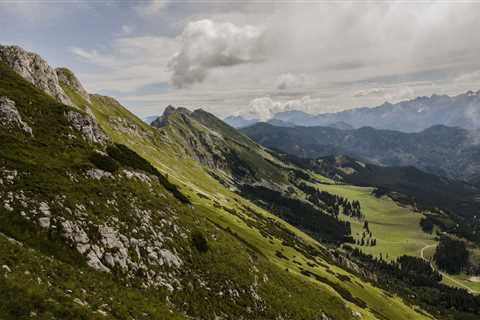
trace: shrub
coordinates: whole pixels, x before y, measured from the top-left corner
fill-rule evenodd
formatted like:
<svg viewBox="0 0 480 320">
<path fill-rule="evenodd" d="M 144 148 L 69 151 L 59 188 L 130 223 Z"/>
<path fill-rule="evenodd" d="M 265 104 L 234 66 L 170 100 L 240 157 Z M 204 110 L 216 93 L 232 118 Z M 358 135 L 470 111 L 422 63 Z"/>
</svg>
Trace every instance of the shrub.
<svg viewBox="0 0 480 320">
<path fill-rule="evenodd" d="M 208 250 L 208 244 L 206 239 L 202 232 L 198 231 L 194 231 L 192 234 L 192 242 L 196 249 L 201 253 L 207 252 Z"/>
<path fill-rule="evenodd" d="M 89 161 L 93 164 L 99 169 L 113 173 L 117 171 L 119 169 L 119 165 L 117 161 L 109 156 L 97 152 L 93 152 L 89 157 Z"/>
</svg>

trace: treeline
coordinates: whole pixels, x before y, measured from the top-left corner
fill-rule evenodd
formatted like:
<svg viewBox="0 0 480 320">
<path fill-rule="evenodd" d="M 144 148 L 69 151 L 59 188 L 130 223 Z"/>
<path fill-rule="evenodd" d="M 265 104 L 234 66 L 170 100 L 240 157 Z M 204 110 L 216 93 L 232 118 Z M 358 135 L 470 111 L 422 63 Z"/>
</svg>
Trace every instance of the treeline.
<svg viewBox="0 0 480 320">
<path fill-rule="evenodd" d="M 345 214 L 345 215 L 359 219 L 365 218 L 361 211 L 361 207 L 360 202 L 356 200 L 350 201 L 343 197 L 336 195 L 330 193 L 325 191 L 321 191 L 314 187 L 310 186 L 303 182 L 301 182 L 296 186 L 301 190 L 307 195 L 307 200 L 319 207 L 323 209 L 327 212 L 336 217 L 341 213 Z"/>
<path fill-rule="evenodd" d="M 480 297 L 469 294 L 466 290 L 452 287 L 441 284 L 442 277 L 437 271 L 432 268 L 428 262 L 416 257 L 407 256 L 403 256 L 392 262 L 363 253 L 359 249 L 344 245 L 348 255 L 354 261 L 370 272 L 374 273 L 375 282 L 382 287 L 389 290 L 397 293 L 405 299 L 417 304 L 434 315 L 438 318 L 461 320 L 474 319 L 479 319 L 480 313 Z"/>
<path fill-rule="evenodd" d="M 337 243 L 348 242 L 352 243 L 353 239 L 351 235 L 351 224 L 347 221 L 340 221 L 334 216 L 325 214 L 314 206 L 306 202 L 296 199 L 290 198 L 277 191 L 261 186 L 244 185 L 239 188 L 242 195 L 275 214 L 291 224 L 308 233 L 318 240 Z"/>
</svg>

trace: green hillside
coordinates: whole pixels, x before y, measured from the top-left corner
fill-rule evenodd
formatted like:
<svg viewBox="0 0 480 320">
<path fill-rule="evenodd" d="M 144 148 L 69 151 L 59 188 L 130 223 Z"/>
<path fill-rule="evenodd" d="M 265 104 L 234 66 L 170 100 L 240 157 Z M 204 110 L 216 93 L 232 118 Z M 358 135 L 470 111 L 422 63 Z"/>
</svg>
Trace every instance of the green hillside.
<svg viewBox="0 0 480 320">
<path fill-rule="evenodd" d="M 78 109 L 60 104 L 22 79 L 5 65 L 0 64 L 0 96 L 12 100 L 23 122 L 31 128 L 32 135 L 16 128 L 2 126 L 0 132 L 1 181 L 0 238 L 1 291 L 0 314 L 4 319 L 20 319 L 35 316 L 44 319 L 131 319 L 179 319 L 183 318 L 266 319 L 427 319 L 431 317 L 397 297 L 367 282 L 359 269 L 355 274 L 340 266 L 344 264 L 312 238 L 232 191 L 210 175 L 207 168 L 191 155 L 179 141 L 178 127 L 173 126 L 159 130 L 147 126 L 111 98 L 93 95 L 90 104 L 64 83 L 64 89 Z M 258 175 L 265 180 L 270 173 L 265 171 Z"/>
</svg>

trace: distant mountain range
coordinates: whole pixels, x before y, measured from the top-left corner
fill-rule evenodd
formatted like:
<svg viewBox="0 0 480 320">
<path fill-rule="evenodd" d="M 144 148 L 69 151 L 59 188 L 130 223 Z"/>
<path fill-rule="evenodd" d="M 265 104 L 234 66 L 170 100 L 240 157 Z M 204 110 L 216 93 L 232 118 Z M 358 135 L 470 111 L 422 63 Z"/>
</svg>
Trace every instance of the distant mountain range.
<svg viewBox="0 0 480 320">
<path fill-rule="evenodd" d="M 292 126 L 332 126 L 332 124 L 342 123 L 353 128 L 359 128 L 367 126 L 379 129 L 387 129 L 408 132 L 419 132 L 435 125 L 442 125 L 462 128 L 471 130 L 480 128 L 480 92 L 467 91 L 466 93 L 451 97 L 447 95 L 433 95 L 429 97 L 419 97 L 415 99 L 392 104 L 387 102 L 377 107 L 371 108 L 363 107 L 335 113 L 313 115 L 300 111 L 287 111 L 274 114 L 267 122 L 274 124 L 273 121 L 281 121 Z M 251 125 L 261 121 L 253 119 L 247 120 L 240 116 L 229 116 L 224 121 L 233 126 L 239 128 Z"/>
<path fill-rule="evenodd" d="M 351 130 L 342 130 L 329 127 L 279 127 L 264 123 L 259 123 L 241 130 L 256 142 L 268 147 L 301 157 L 313 159 L 331 155 L 347 155 L 373 164 L 391 166 L 414 166 L 427 172 L 443 176 L 470 181 L 476 181 L 480 176 L 480 131 L 471 131 L 456 127 L 449 127 L 441 125 L 434 126 L 418 133 L 407 133 L 390 130 L 381 130 L 368 127 Z"/>
</svg>

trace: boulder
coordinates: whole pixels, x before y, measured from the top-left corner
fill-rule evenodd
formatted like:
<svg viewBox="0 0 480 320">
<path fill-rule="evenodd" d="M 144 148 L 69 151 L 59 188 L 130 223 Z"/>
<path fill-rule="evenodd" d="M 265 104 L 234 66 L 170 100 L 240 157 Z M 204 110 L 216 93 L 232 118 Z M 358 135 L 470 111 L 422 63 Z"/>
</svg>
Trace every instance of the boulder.
<svg viewBox="0 0 480 320">
<path fill-rule="evenodd" d="M 3 127 L 7 129 L 19 129 L 31 136 L 33 135 L 31 127 L 29 127 L 27 123 L 23 121 L 20 114 L 15 106 L 15 102 L 6 97 L 0 97 L 0 127 Z"/>
</svg>

